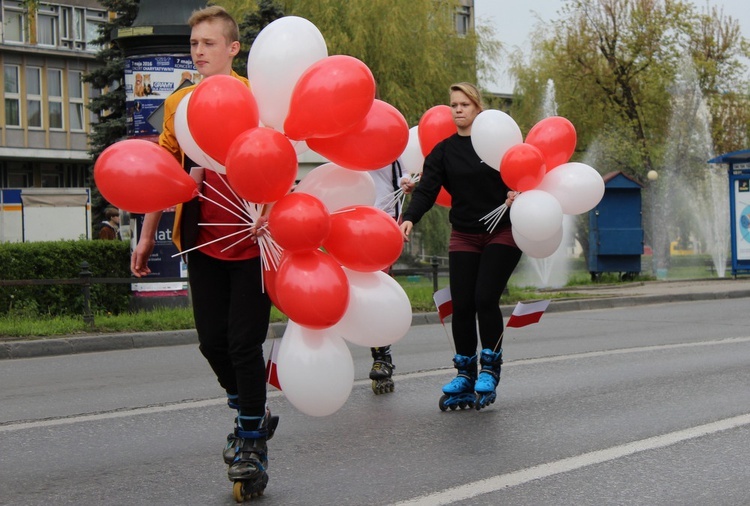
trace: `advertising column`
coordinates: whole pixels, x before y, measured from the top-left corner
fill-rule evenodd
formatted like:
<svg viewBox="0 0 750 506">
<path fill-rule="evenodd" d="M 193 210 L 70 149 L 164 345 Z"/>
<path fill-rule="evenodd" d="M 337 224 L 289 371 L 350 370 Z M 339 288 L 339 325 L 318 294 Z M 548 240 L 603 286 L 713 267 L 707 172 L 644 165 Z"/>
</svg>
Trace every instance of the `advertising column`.
<svg viewBox="0 0 750 506">
<path fill-rule="evenodd" d="M 129 57 L 125 62 L 126 112 L 127 135 L 132 138 L 141 138 L 157 142 L 163 123 L 163 101 L 177 89 L 197 83 L 200 75 L 195 69 L 189 55 L 149 55 Z M 170 278 L 187 278 L 187 268 L 172 241 L 175 207 L 164 211 L 155 236 L 155 248 L 148 262 L 152 272 L 151 277 Z M 167 282 L 161 283 L 132 283 L 133 295 L 142 297 L 187 296 L 187 282 Z M 131 247 L 134 249 L 140 236 L 139 231 L 142 226 L 144 215 L 131 215 Z"/>
</svg>

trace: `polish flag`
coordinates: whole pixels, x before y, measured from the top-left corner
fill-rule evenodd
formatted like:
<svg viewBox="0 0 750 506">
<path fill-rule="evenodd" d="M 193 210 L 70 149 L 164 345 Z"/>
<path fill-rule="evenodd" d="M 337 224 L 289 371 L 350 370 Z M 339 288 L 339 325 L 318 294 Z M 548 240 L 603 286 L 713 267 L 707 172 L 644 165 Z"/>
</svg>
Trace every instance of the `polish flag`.
<svg viewBox="0 0 750 506">
<path fill-rule="evenodd" d="M 271 348 L 266 366 L 266 382 L 279 390 L 282 390 L 278 377 L 277 364 L 278 352 L 279 348 L 277 345 L 278 340 L 274 339 L 272 342 Z"/>
<path fill-rule="evenodd" d="M 441 323 L 444 323 L 444 319 L 453 313 L 453 308 L 450 288 L 449 286 L 439 290 L 433 294 L 433 299 L 437 308 Z"/>
<path fill-rule="evenodd" d="M 539 322 L 543 314 L 547 308 L 551 300 L 544 300 L 525 304 L 518 302 L 511 315 L 506 325 L 508 327 L 513 327 L 517 328 Z"/>
</svg>

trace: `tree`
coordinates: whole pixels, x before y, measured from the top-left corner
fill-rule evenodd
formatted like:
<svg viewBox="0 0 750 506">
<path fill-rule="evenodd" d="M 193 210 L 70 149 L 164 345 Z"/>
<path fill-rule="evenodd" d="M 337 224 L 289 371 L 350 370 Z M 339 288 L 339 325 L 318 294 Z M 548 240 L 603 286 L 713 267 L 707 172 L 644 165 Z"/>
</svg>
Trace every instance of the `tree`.
<svg viewBox="0 0 750 506">
<path fill-rule="evenodd" d="M 691 3 L 680 0 L 569 0 L 562 9 L 560 22 L 545 33 L 539 32 L 530 64 L 517 61 L 514 67 L 518 80 L 518 108 L 514 111 L 520 123 L 527 128 L 540 118 L 534 116 L 541 84 L 553 78 L 557 92 L 558 112 L 576 124 L 579 140 L 577 157 L 591 156 L 591 150 L 596 149 L 596 165 L 605 171 L 620 170 L 644 184 L 649 171 L 673 162 L 676 150 L 669 147 L 688 142 L 694 131 L 690 128 L 683 130 L 682 135 L 672 120 L 675 104 L 685 105 L 686 98 L 675 93 L 675 84 L 686 72 L 683 55 L 688 55 L 697 72 L 700 92 L 707 97 L 712 108 L 713 130 L 715 147 L 721 142 L 727 147 L 747 138 L 748 126 L 746 101 L 738 100 L 736 93 L 745 91 L 747 85 L 739 78 L 743 69 L 738 57 L 747 54 L 747 43 L 740 37 L 736 22 L 715 9 L 699 13 Z M 664 192 L 659 198 L 653 198 L 647 207 L 654 210 L 653 215 L 645 214 L 654 224 L 651 242 L 655 252 L 655 268 L 668 264 L 669 238 L 663 205 L 673 189 L 660 179 L 657 184 Z M 683 164 L 680 171 L 701 171 L 701 164 Z M 723 122 L 730 114 L 736 119 L 733 123 Z M 693 116 L 699 112 L 697 105 L 692 110 Z"/>
<path fill-rule="evenodd" d="M 306 18 L 318 27 L 326 41 L 329 54 L 346 54 L 362 60 L 371 70 L 377 83 L 380 98 L 396 107 L 405 117 L 410 125 L 415 125 L 423 113 L 432 106 L 446 102 L 449 84 L 460 81 L 477 82 L 477 71 L 484 71 L 488 68 L 476 58 L 478 47 L 493 57 L 492 50 L 497 48 L 486 36 L 486 31 L 479 34 L 473 32 L 461 37 L 456 34 L 454 16 L 458 3 L 454 0 L 412 0 L 408 2 L 393 2 L 389 0 L 322 0 L 315 2 L 296 0 L 284 0 L 285 12 Z"/>
<path fill-rule="evenodd" d="M 122 51 L 112 40 L 112 32 L 118 28 L 131 26 L 138 12 L 138 4 L 136 0 L 100 0 L 100 4 L 109 11 L 115 13 L 116 17 L 103 24 L 99 30 L 99 37 L 93 42 L 101 47 L 96 56 L 96 60 L 102 65 L 84 76 L 84 81 L 91 84 L 96 90 L 101 90 L 101 94 L 92 98 L 87 107 L 97 115 L 99 121 L 92 125 L 92 131 L 89 137 L 91 145 L 90 153 L 94 163 L 104 148 L 126 137 L 126 112 L 125 107 L 126 95 L 124 85 L 124 56 Z M 108 204 L 103 198 L 95 186 L 92 190 L 92 218 L 95 223 L 99 223 Z M 90 170 L 93 181 L 93 164 Z"/>
</svg>

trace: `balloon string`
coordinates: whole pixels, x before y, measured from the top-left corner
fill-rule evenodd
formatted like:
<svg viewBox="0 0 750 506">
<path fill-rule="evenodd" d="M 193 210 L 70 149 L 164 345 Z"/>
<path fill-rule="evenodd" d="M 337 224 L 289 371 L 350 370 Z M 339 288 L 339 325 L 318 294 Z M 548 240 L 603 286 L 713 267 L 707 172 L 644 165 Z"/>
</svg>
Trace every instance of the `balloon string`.
<svg viewBox="0 0 750 506">
<path fill-rule="evenodd" d="M 215 239 L 206 243 L 201 244 L 192 248 L 182 251 L 172 255 L 172 258 L 176 257 L 209 245 L 227 238 L 235 236 L 242 233 L 246 232 L 246 228 L 241 229 L 235 232 Z M 238 224 L 233 224 L 236 226 Z"/>
<path fill-rule="evenodd" d="M 249 224 L 253 222 L 248 220 L 250 216 L 246 208 L 242 207 L 222 193 L 218 191 L 215 187 L 204 181 L 203 185 L 204 184 L 213 190 L 236 209 L 240 211 L 242 215 L 238 214 L 232 210 L 216 201 L 208 197 L 204 194 L 200 194 L 203 199 L 216 205 L 230 213 L 244 222 Z"/>
<path fill-rule="evenodd" d="M 497 208 L 492 211 L 479 220 L 487 225 L 488 232 L 492 233 L 504 215 L 508 208 L 507 204 L 502 204 Z"/>
</svg>

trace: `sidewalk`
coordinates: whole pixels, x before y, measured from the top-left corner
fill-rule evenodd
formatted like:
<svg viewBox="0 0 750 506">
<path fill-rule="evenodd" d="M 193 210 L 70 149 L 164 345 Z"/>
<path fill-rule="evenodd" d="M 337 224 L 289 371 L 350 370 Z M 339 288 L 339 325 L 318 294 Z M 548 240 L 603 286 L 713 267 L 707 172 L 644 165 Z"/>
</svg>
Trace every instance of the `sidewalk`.
<svg viewBox="0 0 750 506">
<path fill-rule="evenodd" d="M 548 308 L 547 313 L 583 310 L 604 309 L 649 304 L 735 298 L 750 298 L 750 278 L 716 278 L 708 279 L 673 281 L 656 281 L 603 285 L 591 285 L 543 290 L 551 294 L 565 293 L 566 297 L 553 299 Z M 197 335 L 194 329 L 190 330 L 124 334 L 104 334 L 5 342 L 0 344 L 0 360 L 49 356 L 68 354 L 190 344 L 197 343 Z M 411 325 L 436 324 L 440 321 L 436 313 L 415 313 Z M 268 338 L 279 338 L 284 334 L 285 323 L 273 323 L 269 330 Z M 513 306 L 502 306 L 504 316 L 508 317 L 512 313 Z"/>
</svg>

